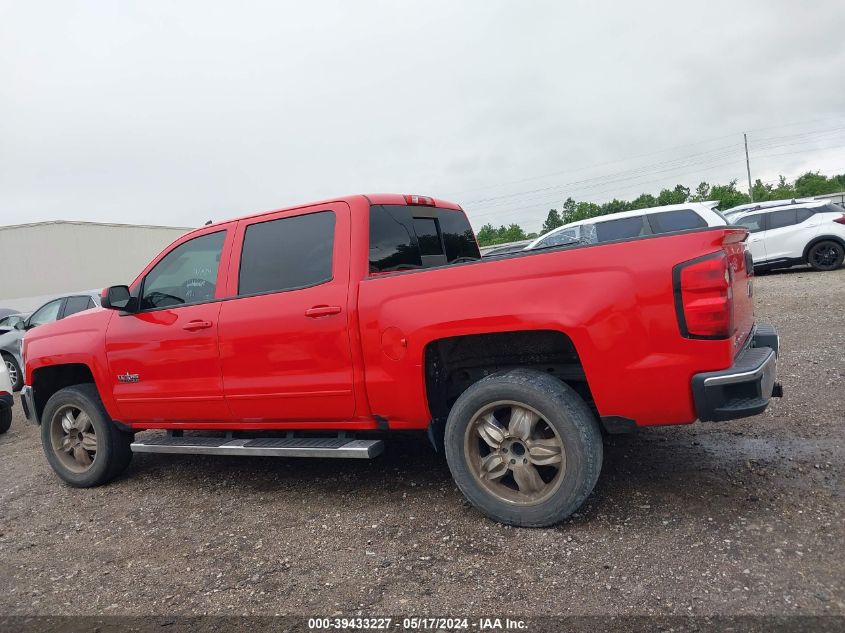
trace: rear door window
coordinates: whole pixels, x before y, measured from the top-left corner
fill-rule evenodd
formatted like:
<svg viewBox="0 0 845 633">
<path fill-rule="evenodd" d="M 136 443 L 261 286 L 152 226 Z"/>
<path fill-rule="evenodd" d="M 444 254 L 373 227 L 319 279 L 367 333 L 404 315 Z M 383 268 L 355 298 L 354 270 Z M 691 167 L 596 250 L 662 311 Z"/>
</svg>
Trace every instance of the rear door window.
<svg viewBox="0 0 845 633">
<path fill-rule="evenodd" d="M 805 221 L 814 215 L 814 210 L 806 208 L 796 208 L 796 223 L 801 223 Z"/>
<path fill-rule="evenodd" d="M 707 223 L 700 215 L 691 209 L 681 209 L 667 212 L 649 214 L 648 218 L 654 233 L 667 233 L 706 227 Z"/>
<path fill-rule="evenodd" d="M 93 300 L 88 296 L 72 296 L 67 298 L 63 314 L 63 318 L 71 315 L 94 307 Z"/>
<path fill-rule="evenodd" d="M 624 218 L 595 223 L 596 236 L 598 243 L 631 238 L 638 237 L 646 234 L 646 232 L 643 220 L 643 216 L 634 216 L 636 217 Z"/>
<path fill-rule="evenodd" d="M 797 223 L 796 209 L 794 208 L 771 212 L 768 218 L 768 230 L 775 229 L 793 225 Z"/>
<path fill-rule="evenodd" d="M 248 226 L 244 237 L 239 276 L 239 295 L 252 295 L 298 289 L 319 285 L 332 279 L 332 271 L 335 225 L 335 214 L 331 210 L 312 213 L 256 223 Z"/>
</svg>

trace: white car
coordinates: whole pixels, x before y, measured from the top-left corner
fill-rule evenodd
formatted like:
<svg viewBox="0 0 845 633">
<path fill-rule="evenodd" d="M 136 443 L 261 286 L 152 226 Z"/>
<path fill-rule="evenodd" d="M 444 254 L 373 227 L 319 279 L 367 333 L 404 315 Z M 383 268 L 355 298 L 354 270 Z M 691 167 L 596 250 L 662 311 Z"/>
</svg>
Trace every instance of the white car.
<svg viewBox="0 0 845 633">
<path fill-rule="evenodd" d="M 732 223 L 747 228 L 750 234 L 747 243 L 756 269 L 761 270 L 788 267 L 799 264 L 808 264 L 817 270 L 828 271 L 841 268 L 845 254 L 845 209 L 828 201 L 797 202 L 786 205 L 746 211 L 732 217 Z"/>
<path fill-rule="evenodd" d="M 5 364 L 0 362 L 0 434 L 5 433 L 10 427 L 12 418 L 13 392 L 12 384 Z"/>
<path fill-rule="evenodd" d="M 794 199 L 786 199 L 747 203 L 733 207 L 721 212 L 730 222 L 734 217 L 744 213 L 774 207 L 785 206 L 796 203 L 801 203 L 814 202 L 815 198 L 798 198 Z"/>
<path fill-rule="evenodd" d="M 526 246 L 525 250 L 573 244 L 592 244 L 634 238 L 642 236 L 675 232 L 703 228 L 711 226 L 725 226 L 729 222 L 713 208 L 718 204 L 714 202 L 695 202 L 627 211 L 595 217 L 563 225 L 541 236 Z"/>
</svg>

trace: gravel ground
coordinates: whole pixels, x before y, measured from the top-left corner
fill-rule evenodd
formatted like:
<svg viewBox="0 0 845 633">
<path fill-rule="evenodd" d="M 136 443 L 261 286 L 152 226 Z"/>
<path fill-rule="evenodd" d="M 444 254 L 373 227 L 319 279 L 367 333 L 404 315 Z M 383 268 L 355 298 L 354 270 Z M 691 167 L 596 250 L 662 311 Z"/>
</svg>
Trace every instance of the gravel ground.
<svg viewBox="0 0 845 633">
<path fill-rule="evenodd" d="M 124 477 L 104 487 L 81 491 L 65 486 L 51 473 L 41 451 L 37 429 L 24 423 L 19 407 L 10 432 L 0 438 L 0 613 L 8 615 L 161 614 L 453 615 L 630 614 L 726 615 L 731 614 L 845 614 L 845 533 L 842 478 L 845 453 L 845 269 L 830 274 L 799 270 L 759 276 L 755 282 L 758 316 L 779 328 L 782 350 L 779 371 L 786 395 L 760 416 L 728 423 L 659 428 L 607 439 L 603 472 L 595 492 L 576 517 L 552 529 L 514 529 L 488 521 L 464 503 L 443 463 L 417 435 L 389 439 L 385 454 L 371 462 L 137 455 Z"/>
</svg>

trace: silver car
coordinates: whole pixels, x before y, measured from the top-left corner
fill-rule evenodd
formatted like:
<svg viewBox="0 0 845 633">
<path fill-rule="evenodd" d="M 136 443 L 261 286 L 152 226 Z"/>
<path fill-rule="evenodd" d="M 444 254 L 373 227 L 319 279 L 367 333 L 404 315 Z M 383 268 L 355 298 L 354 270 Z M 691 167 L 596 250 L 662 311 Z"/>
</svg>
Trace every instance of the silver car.
<svg viewBox="0 0 845 633">
<path fill-rule="evenodd" d="M 0 355 L 8 372 L 14 392 L 20 390 L 24 383 L 23 362 L 21 352 L 21 344 L 26 331 L 40 325 L 62 319 L 79 312 L 100 306 L 99 292 L 91 291 L 90 292 L 64 296 L 53 299 L 42 305 L 23 321 L 16 324 L 14 329 L 0 336 Z"/>
<path fill-rule="evenodd" d="M 5 364 L 0 364 L 0 434 L 5 433 L 10 427 L 12 418 L 13 392 L 12 384 Z"/>
</svg>

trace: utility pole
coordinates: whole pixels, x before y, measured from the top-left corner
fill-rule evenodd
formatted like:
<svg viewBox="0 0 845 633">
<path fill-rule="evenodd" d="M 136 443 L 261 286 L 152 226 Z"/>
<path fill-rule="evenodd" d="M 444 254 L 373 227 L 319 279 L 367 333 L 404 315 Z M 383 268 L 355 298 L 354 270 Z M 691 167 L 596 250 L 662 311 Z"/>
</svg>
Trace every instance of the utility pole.
<svg viewBox="0 0 845 633">
<path fill-rule="evenodd" d="M 750 163 L 748 149 L 747 133 L 743 133 L 744 138 L 745 152 L 747 170 L 748 184 L 748 188 L 749 196 L 752 202 L 754 202 L 754 198 L 752 184 L 750 169 Z"/>
</svg>

